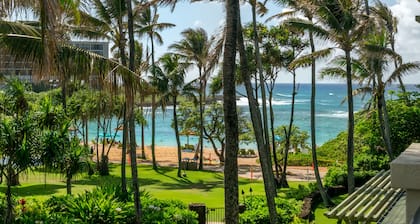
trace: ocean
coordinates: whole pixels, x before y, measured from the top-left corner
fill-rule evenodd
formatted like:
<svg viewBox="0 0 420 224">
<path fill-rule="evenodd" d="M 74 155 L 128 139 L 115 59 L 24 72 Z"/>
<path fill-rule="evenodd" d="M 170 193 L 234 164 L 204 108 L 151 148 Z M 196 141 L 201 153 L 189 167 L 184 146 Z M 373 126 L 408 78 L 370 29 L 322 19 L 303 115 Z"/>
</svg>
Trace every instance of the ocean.
<svg viewBox="0 0 420 224">
<path fill-rule="evenodd" d="M 327 141 L 335 137 L 341 132 L 346 130 L 347 126 L 347 102 L 345 101 L 346 91 L 346 84 L 317 84 L 316 109 L 316 119 L 317 145 L 321 145 Z M 275 84 L 273 101 L 275 117 L 275 127 L 288 124 L 290 117 L 292 90 L 292 84 Z M 310 108 L 311 84 L 299 84 L 297 87 L 297 93 L 295 101 L 295 113 L 294 124 L 301 129 L 310 133 Z M 164 113 L 161 109 L 157 109 L 156 120 L 156 145 L 165 146 L 176 146 L 176 142 L 174 130 L 171 126 L 172 120 L 172 107 L 167 107 Z M 146 108 L 146 118 L 149 125 L 145 129 L 145 145 L 151 145 L 151 112 L 150 108 Z M 358 111 L 362 109 L 370 97 L 354 96 L 354 110 Z M 237 104 L 244 113 L 249 116 L 248 103 L 247 98 L 241 97 L 237 100 Z M 89 124 L 89 139 L 95 139 L 96 135 L 96 122 L 92 120 Z M 140 131 L 140 127 L 136 125 L 137 144 L 141 145 Z M 189 144 L 196 144 L 198 141 L 198 136 L 189 136 Z M 181 136 L 181 144 L 187 143 L 187 136 Z M 117 134 L 116 141 L 121 140 L 122 132 Z M 238 91 L 244 93 L 244 89 L 239 86 Z M 205 142 L 205 147 L 211 147 L 210 143 Z M 398 86 L 391 86 L 390 88 L 396 90 Z M 114 121 L 112 129 L 113 131 L 116 126 Z M 413 85 L 407 89 L 415 89 Z"/>
</svg>

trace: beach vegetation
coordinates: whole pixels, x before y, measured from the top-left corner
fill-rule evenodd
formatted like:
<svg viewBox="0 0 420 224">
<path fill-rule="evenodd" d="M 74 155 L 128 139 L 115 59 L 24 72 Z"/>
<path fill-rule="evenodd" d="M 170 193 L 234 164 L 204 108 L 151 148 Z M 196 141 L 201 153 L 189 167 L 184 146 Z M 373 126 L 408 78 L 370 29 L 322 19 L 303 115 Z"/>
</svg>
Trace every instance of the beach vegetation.
<svg viewBox="0 0 420 224">
<path fill-rule="evenodd" d="M 189 64 L 181 63 L 179 55 L 173 54 L 166 54 L 159 59 L 160 67 L 157 67 L 155 71 L 155 80 L 152 80 L 158 84 L 156 85 L 161 95 L 161 104 L 163 109 L 171 101 L 173 108 L 173 127 L 175 131 L 175 136 L 177 144 L 178 170 L 177 176 L 181 177 L 182 148 L 180 140 L 180 134 L 177 115 L 178 97 L 181 95 L 193 95 L 193 88 L 184 82 L 186 69 Z"/>
</svg>

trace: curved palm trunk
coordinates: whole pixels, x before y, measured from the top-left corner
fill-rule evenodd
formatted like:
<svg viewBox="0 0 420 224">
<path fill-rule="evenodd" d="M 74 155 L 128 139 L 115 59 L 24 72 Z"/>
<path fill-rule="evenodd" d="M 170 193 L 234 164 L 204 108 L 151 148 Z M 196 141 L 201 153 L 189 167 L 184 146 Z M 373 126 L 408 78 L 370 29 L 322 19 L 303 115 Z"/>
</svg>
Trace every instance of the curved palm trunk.
<svg viewBox="0 0 420 224">
<path fill-rule="evenodd" d="M 226 0 L 226 37 L 224 47 L 223 74 L 223 101 L 226 143 L 226 158 L 224 170 L 225 202 L 225 219 L 226 223 L 233 224 L 239 223 L 239 201 L 238 178 L 238 166 L 237 162 L 238 148 L 238 118 L 236 108 L 236 95 L 235 78 L 236 64 L 235 59 L 236 53 L 237 37 L 239 33 L 238 21 L 240 16 L 239 9 L 239 0 Z"/>
<path fill-rule="evenodd" d="M 270 223 L 276 223 L 277 214 L 275 201 L 276 195 L 277 197 L 276 187 L 272 170 L 271 158 L 269 150 L 267 148 L 268 142 L 265 141 L 263 129 L 262 121 L 257 99 L 254 97 L 250 74 L 249 75 L 249 70 L 248 61 L 245 49 L 241 23 L 239 17 L 238 22 L 238 47 L 240 55 L 240 72 L 243 78 L 245 87 L 247 93 L 252 123 L 257 144 L 258 150 L 263 176 L 266 197 L 270 215 Z"/>
<path fill-rule="evenodd" d="M 319 170 L 317 158 L 317 153 L 316 148 L 317 150 L 316 139 L 316 126 L 315 115 L 316 107 L 315 109 L 316 95 L 316 65 L 315 58 L 312 58 L 311 63 L 311 102 L 311 106 L 310 110 L 311 114 L 311 142 L 312 162 L 315 176 L 318 189 L 321 195 L 323 202 L 326 207 L 330 207 L 331 201 L 323 186 L 322 181 Z M 313 34 L 312 31 L 309 31 L 309 41 L 310 39 L 311 53 L 315 52 L 315 46 L 313 38 Z"/>
<path fill-rule="evenodd" d="M 347 162 L 348 184 L 348 192 L 350 193 L 354 192 L 355 188 L 354 171 L 354 114 L 353 99 L 352 80 L 351 59 L 350 50 L 345 50 L 346 64 L 346 73 L 347 85 L 348 119 L 348 127 L 347 150 Z"/>
<path fill-rule="evenodd" d="M 182 154 L 180 138 L 178 126 L 177 113 L 177 97 L 175 96 L 173 96 L 173 108 L 174 126 L 176 139 L 177 145 L 178 163 L 178 168 L 177 175 L 178 177 L 182 177 L 181 172 L 182 166 L 181 168 L 182 158 Z"/>
</svg>

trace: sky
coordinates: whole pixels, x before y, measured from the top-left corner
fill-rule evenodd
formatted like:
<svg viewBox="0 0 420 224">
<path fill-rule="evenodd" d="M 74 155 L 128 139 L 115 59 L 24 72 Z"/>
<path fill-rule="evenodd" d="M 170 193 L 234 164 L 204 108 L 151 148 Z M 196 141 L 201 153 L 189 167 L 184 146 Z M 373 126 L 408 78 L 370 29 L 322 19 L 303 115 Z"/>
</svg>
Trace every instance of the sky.
<svg viewBox="0 0 420 224">
<path fill-rule="evenodd" d="M 161 32 L 164 42 L 163 46 L 157 46 L 156 53 L 158 56 L 169 51 L 168 46 L 182 39 L 180 34 L 184 29 L 201 27 L 205 29 L 210 36 L 216 34 L 219 30 L 225 19 L 225 15 L 224 4 L 218 1 L 202 2 L 191 3 L 181 2 L 176 5 L 175 9 L 172 13 L 169 8 L 159 8 L 158 12 L 160 15 L 159 22 L 168 22 L 176 24 L 176 27 Z M 415 0 L 383 0 L 391 9 L 393 13 L 399 20 L 398 31 L 396 38 L 396 51 L 402 55 L 404 62 L 415 61 L 420 61 L 420 23 L 415 22 L 415 16 L 420 14 L 420 3 Z M 284 10 L 279 5 L 269 4 L 268 7 L 269 11 L 264 18 L 258 18 L 258 22 L 265 22 L 266 18 Z M 251 12 L 251 8 L 248 4 L 241 7 L 241 14 L 243 23 L 251 22 L 252 18 Z M 298 70 L 297 83 L 310 83 L 310 72 L 307 70 Z M 404 78 L 404 83 L 420 84 L 420 72 L 416 74 L 410 74 Z M 280 76 L 278 82 L 283 83 L 291 83 L 293 78 L 284 71 Z M 317 79 L 321 83 L 344 83 L 346 80 L 330 79 Z M 188 72 L 187 79 L 190 80 L 197 77 L 197 71 L 193 69 Z M 320 64 L 319 67 L 325 66 L 325 62 Z"/>
</svg>

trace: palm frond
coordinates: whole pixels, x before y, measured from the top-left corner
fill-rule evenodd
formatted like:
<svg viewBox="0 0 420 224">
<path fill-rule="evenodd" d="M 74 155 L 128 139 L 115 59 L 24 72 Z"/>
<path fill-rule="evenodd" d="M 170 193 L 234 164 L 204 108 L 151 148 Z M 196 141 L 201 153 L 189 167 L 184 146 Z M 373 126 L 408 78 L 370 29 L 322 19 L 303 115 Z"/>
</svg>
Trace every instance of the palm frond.
<svg viewBox="0 0 420 224">
<path fill-rule="evenodd" d="M 317 60 L 325 58 L 330 56 L 333 50 L 333 48 L 328 48 L 314 52 L 310 54 L 304 55 L 292 61 L 288 67 L 288 68 L 292 70 L 298 68 L 308 67 L 311 66 L 313 58 Z"/>
<path fill-rule="evenodd" d="M 401 77 L 408 74 L 409 73 L 415 72 L 420 70 L 420 62 L 408 62 L 410 63 L 406 63 L 402 64 L 395 69 L 390 76 L 386 82 L 388 84 L 389 84 L 398 80 L 398 77 Z"/>
</svg>

